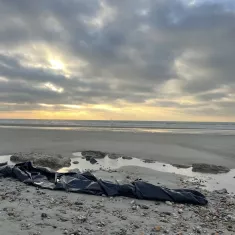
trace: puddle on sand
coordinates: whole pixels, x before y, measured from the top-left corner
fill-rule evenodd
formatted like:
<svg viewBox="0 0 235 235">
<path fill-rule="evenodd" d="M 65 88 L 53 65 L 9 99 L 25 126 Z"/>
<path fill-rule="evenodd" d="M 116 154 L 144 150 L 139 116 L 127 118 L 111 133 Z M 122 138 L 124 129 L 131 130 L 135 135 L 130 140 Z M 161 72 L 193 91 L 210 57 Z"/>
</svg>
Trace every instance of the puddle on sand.
<svg viewBox="0 0 235 235">
<path fill-rule="evenodd" d="M 128 166 L 143 167 L 154 170 L 162 172 L 167 172 L 189 177 L 188 179 L 190 182 L 194 182 L 201 181 L 201 185 L 206 189 L 211 191 L 220 189 L 225 188 L 231 193 L 235 193 L 235 169 L 231 169 L 230 172 L 221 174 L 208 174 L 196 172 L 192 172 L 192 166 L 186 169 L 182 168 L 178 168 L 172 165 L 159 162 L 155 162 L 147 163 L 142 160 L 137 158 L 127 159 L 120 158 L 116 159 L 110 159 L 107 155 L 102 159 L 96 159 L 97 163 L 92 165 L 88 160 L 82 158 L 81 152 L 77 152 L 73 154 L 74 158 L 71 158 L 71 166 L 67 168 L 63 168 L 58 171 L 62 172 L 66 172 L 72 169 L 78 169 L 81 171 L 90 170 L 94 170 L 94 171 L 102 169 L 105 170 L 115 170 L 124 166 Z M 73 161 L 78 161 L 78 164 L 74 164 Z"/>
<path fill-rule="evenodd" d="M 1 156 L 0 157 L 0 163 L 5 163 L 6 162 L 11 165 L 16 163 L 13 163 L 10 159 L 11 155 L 3 155 Z"/>
<path fill-rule="evenodd" d="M 204 188 L 211 191 L 220 189 L 225 188 L 231 193 L 235 193 L 235 169 L 231 169 L 230 172 L 221 174 L 207 174 L 195 172 L 192 171 L 192 167 L 186 169 L 182 168 L 178 168 L 169 164 L 162 163 L 156 162 L 147 163 L 142 160 L 137 158 L 127 159 L 119 158 L 115 159 L 111 159 L 107 156 L 101 159 L 96 159 L 97 163 L 92 165 L 88 160 L 82 158 L 81 152 L 73 153 L 74 158 L 71 158 L 71 167 L 65 167 L 60 169 L 59 172 L 66 172 L 73 169 L 78 169 L 82 172 L 86 170 L 94 170 L 94 171 L 102 169 L 103 170 L 115 170 L 125 166 L 143 167 L 157 171 L 162 172 L 166 172 L 180 175 L 190 177 L 186 180 L 193 182 L 201 181 Z M 0 163 L 8 161 L 8 164 L 15 164 L 10 161 L 10 155 L 6 155 L 4 156 L 0 156 Z M 79 162 L 78 164 L 74 164 L 75 160 Z"/>
</svg>

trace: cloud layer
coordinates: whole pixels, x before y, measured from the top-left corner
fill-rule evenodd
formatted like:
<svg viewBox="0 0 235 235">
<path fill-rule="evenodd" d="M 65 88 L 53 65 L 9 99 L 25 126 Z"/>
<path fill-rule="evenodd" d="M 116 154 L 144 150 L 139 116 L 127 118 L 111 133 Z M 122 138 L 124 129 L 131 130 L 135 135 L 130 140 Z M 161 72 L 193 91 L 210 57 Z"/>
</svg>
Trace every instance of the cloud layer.
<svg viewBox="0 0 235 235">
<path fill-rule="evenodd" d="M 220 117 L 222 122 L 227 117 L 235 119 L 234 105 L 235 101 L 235 49 L 234 45 L 235 31 L 235 5 L 232 0 L 222 1 L 204 1 L 162 0 L 130 0 L 126 1 L 106 0 L 42 0 L 38 1 L 24 0 L 19 1 L 7 0 L 0 0 L 0 110 L 2 114 L 20 111 L 47 110 L 73 111 L 78 109 L 91 111 L 96 107 L 100 107 L 106 112 L 111 112 L 116 109 L 121 109 L 125 110 L 129 107 L 138 107 L 175 112 L 184 116 L 193 117 L 215 116 Z M 133 119 L 142 119 L 135 116 Z"/>
</svg>

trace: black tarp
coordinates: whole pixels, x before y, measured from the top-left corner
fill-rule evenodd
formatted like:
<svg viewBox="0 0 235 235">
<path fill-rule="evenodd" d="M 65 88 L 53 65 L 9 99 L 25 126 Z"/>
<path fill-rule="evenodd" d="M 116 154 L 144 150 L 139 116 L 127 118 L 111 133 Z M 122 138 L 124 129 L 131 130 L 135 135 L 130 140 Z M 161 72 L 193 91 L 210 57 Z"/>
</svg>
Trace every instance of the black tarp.
<svg viewBox="0 0 235 235">
<path fill-rule="evenodd" d="M 207 201 L 204 195 L 197 191 L 186 189 L 170 189 L 163 187 L 153 185 L 143 181 L 135 181 L 129 184 L 120 184 L 98 179 L 90 172 L 81 173 L 77 170 L 66 173 L 59 173 L 48 168 L 40 167 L 34 167 L 31 162 L 26 162 L 13 165 L 0 166 L 0 176 L 7 177 L 13 177 L 27 184 L 33 185 L 38 187 L 55 190 L 64 190 L 72 192 L 83 193 L 95 195 L 118 196 L 123 196 L 140 199 L 162 201 L 171 201 L 177 203 L 186 203 L 198 205 L 206 205 Z"/>
</svg>

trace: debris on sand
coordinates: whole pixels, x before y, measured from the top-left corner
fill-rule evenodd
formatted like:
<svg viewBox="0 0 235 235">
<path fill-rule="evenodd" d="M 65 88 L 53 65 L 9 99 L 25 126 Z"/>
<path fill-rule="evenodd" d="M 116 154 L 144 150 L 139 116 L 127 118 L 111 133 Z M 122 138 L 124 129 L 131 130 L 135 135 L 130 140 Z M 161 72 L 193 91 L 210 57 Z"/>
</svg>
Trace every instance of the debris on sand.
<svg viewBox="0 0 235 235">
<path fill-rule="evenodd" d="M 89 155 L 91 159 L 91 157 L 93 157 L 97 159 L 101 159 L 105 157 L 106 155 L 106 153 L 105 152 L 97 151 L 82 151 L 81 153 L 84 158 L 85 156 L 86 160 Z"/>
<path fill-rule="evenodd" d="M 93 156 L 90 160 L 91 165 L 92 164 L 96 164 L 97 162 L 97 161 Z"/>
<path fill-rule="evenodd" d="M 63 155 L 57 154 L 46 154 L 34 152 L 26 153 L 19 152 L 14 154 L 10 157 L 10 160 L 13 162 L 19 163 L 20 162 L 32 161 L 35 166 L 40 166 L 47 167 L 51 168 L 55 170 L 59 169 L 63 167 L 68 167 L 71 165 L 70 160 L 71 159 L 61 156 Z"/>
<path fill-rule="evenodd" d="M 210 173 L 215 174 L 222 173 L 226 173 L 230 171 L 230 169 L 226 167 L 222 166 L 212 165 L 213 164 L 198 163 L 194 163 L 196 164 L 192 164 L 192 170 L 193 172 Z"/>
<path fill-rule="evenodd" d="M 155 163 L 157 161 L 149 159 L 144 159 L 143 162 L 146 163 Z"/>
<path fill-rule="evenodd" d="M 129 156 L 122 156 L 122 159 L 127 160 L 131 160 L 133 158 Z"/>
<path fill-rule="evenodd" d="M 173 164 L 171 165 L 177 168 L 187 169 L 191 167 L 190 165 L 178 164 Z"/>
</svg>

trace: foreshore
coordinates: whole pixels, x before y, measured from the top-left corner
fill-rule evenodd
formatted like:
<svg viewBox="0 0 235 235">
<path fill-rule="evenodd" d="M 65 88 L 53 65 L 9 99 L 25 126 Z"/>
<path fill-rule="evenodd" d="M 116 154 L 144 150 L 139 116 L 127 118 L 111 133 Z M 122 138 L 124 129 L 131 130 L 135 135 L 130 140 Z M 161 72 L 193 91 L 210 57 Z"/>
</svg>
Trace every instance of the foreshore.
<svg viewBox="0 0 235 235">
<path fill-rule="evenodd" d="M 220 135 L 198 134 L 182 134 L 160 133 L 139 133 L 123 132 L 101 131 L 87 131 L 65 130 L 53 130 L 10 128 L 0 128 L 0 155 L 5 155 L 12 154 L 16 152 L 28 152 L 32 151 L 59 154 L 64 156 L 71 157 L 73 152 L 88 150 L 97 150 L 107 152 L 119 153 L 142 159 L 149 159 L 172 164 L 212 163 L 218 165 L 223 165 L 231 168 L 235 168 L 235 135 Z"/>
<path fill-rule="evenodd" d="M 127 183 L 140 179 L 150 183 L 170 188 L 186 188 L 195 189 L 203 193 L 207 198 L 209 202 L 207 206 L 184 205 L 166 202 L 145 201 L 122 197 L 111 198 L 41 189 L 26 185 L 13 179 L 5 178 L 0 178 L 0 201 L 0 234 L 13 235 L 22 235 L 26 234 L 33 235 L 49 234 L 56 235 L 60 234 L 123 235 L 141 234 L 145 235 L 170 234 L 215 234 L 235 234 L 235 197 L 233 193 L 229 194 L 226 189 L 222 189 L 214 191 L 207 191 L 202 180 L 192 181 L 189 177 L 177 174 L 157 171 L 137 166 L 126 166 L 112 171 L 101 169 L 93 172 L 98 178 Z M 65 158 L 70 158 L 73 152 L 85 150 L 101 150 L 107 152 L 118 153 L 142 159 L 150 159 L 164 163 L 191 164 L 196 162 L 222 165 L 234 169 L 233 147 L 234 136 L 225 136 L 161 134 L 141 133 L 85 132 L 50 130 L 8 129 L 0 129 L 0 155 L 34 151 L 49 154 L 60 154 Z"/>
</svg>

